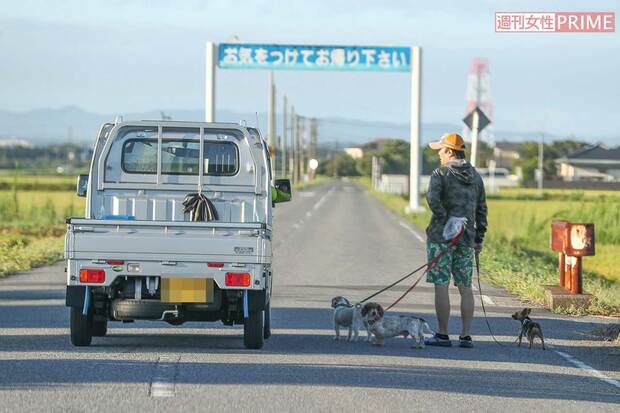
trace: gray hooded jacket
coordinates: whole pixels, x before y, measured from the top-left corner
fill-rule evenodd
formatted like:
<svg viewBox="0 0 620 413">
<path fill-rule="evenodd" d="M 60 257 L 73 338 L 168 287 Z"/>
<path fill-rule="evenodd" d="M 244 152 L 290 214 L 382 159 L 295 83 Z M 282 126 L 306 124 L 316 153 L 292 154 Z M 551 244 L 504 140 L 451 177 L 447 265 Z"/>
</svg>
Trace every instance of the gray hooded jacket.
<svg viewBox="0 0 620 413">
<path fill-rule="evenodd" d="M 427 198 L 428 204 L 432 212 L 432 218 L 426 230 L 428 242 L 447 242 L 443 237 L 444 226 L 449 216 L 462 217 L 467 218 L 466 230 L 458 244 L 473 246 L 477 243 L 482 243 L 487 229 L 487 209 L 484 185 L 481 177 L 470 163 L 463 159 L 448 162 L 434 171 L 431 176 Z"/>
</svg>

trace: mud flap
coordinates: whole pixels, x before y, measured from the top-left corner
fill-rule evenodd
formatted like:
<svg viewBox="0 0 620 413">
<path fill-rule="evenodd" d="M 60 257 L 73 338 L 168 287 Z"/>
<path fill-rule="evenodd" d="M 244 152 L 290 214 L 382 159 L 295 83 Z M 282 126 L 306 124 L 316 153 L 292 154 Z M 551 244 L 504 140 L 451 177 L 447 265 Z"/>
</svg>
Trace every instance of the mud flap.
<svg viewBox="0 0 620 413">
<path fill-rule="evenodd" d="M 65 303 L 67 307 L 76 307 L 83 308 L 86 295 L 86 290 L 87 292 L 86 286 L 67 286 L 66 293 L 66 301 Z"/>
<path fill-rule="evenodd" d="M 247 299 L 247 312 L 256 312 L 261 311 L 266 309 L 266 290 L 244 290 L 244 317 L 248 317 L 245 315 L 246 301 Z"/>
</svg>

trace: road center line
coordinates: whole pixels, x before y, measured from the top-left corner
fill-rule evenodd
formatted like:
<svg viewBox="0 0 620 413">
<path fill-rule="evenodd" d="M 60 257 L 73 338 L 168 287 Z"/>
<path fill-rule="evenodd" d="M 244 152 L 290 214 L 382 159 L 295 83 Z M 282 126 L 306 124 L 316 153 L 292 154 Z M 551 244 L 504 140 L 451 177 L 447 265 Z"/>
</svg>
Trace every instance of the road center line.
<svg viewBox="0 0 620 413">
<path fill-rule="evenodd" d="M 150 384 L 149 393 L 151 397 L 174 397 L 175 389 L 175 383 L 178 370 L 178 365 L 180 358 L 179 356 L 163 356 L 158 359 L 154 374 Z"/>
<path fill-rule="evenodd" d="M 322 206 L 322 205 L 326 200 L 332 193 L 334 191 L 334 187 L 332 187 L 329 191 L 322 196 L 313 207 L 314 210 L 316 210 Z"/>
<path fill-rule="evenodd" d="M 579 368 L 585 371 L 591 375 L 617 388 L 620 388 L 620 382 L 605 375 L 599 371 L 588 365 L 576 358 L 568 354 L 558 350 L 554 349 L 552 350 L 570 363 Z"/>
</svg>

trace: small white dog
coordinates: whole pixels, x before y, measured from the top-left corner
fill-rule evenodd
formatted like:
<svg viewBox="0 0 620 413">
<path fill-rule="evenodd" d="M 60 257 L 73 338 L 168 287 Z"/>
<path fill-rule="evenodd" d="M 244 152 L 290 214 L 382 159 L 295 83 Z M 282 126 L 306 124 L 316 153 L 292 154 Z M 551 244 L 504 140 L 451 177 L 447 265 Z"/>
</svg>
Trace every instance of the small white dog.
<svg viewBox="0 0 620 413">
<path fill-rule="evenodd" d="M 409 316 L 384 316 L 384 311 L 381 305 L 374 303 L 368 303 L 363 306 L 361 311 L 363 319 L 369 326 L 369 330 L 374 336 L 373 344 L 380 346 L 384 344 L 384 339 L 402 335 L 404 338 L 411 336 L 414 342 L 412 348 L 425 348 L 424 337 L 424 331 L 430 334 L 434 334 L 425 320 L 417 317 Z"/>
<path fill-rule="evenodd" d="M 369 325 L 364 322 L 361 311 L 362 307 L 361 304 L 351 305 L 350 303 L 345 297 L 337 296 L 332 299 L 331 305 L 334 310 L 333 316 L 335 333 L 334 340 L 340 340 L 340 327 L 348 327 L 348 341 L 357 341 L 359 337 L 359 330 L 362 325 L 365 327 L 368 334 L 367 341 L 370 341 L 371 336 L 367 326 Z"/>
</svg>

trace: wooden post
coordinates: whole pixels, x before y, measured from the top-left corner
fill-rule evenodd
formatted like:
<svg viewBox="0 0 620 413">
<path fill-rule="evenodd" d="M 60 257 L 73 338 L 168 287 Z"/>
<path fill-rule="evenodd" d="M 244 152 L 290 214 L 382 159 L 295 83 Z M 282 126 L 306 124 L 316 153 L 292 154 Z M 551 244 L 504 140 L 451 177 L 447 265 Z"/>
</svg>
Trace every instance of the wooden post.
<svg viewBox="0 0 620 413">
<path fill-rule="evenodd" d="M 559 253 L 559 263 L 558 267 L 559 271 L 559 283 L 560 287 L 566 288 L 566 282 L 565 278 L 566 274 L 566 262 L 564 253 L 560 252 Z"/>
<path fill-rule="evenodd" d="M 582 257 L 574 257 L 571 274 L 571 287 L 570 291 L 574 294 L 582 294 Z"/>
</svg>

